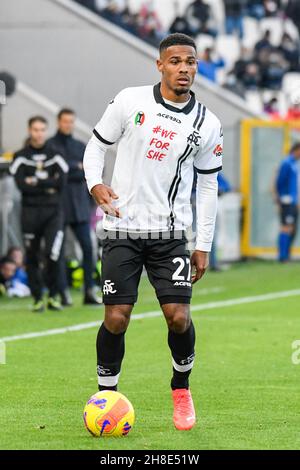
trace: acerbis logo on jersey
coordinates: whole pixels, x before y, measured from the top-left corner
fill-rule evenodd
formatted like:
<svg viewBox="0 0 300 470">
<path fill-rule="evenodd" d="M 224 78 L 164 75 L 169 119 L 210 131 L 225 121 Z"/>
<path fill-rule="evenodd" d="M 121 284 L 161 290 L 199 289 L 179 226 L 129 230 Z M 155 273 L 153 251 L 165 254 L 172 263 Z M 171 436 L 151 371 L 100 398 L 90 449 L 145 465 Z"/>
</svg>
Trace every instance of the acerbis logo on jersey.
<svg viewBox="0 0 300 470">
<path fill-rule="evenodd" d="M 160 117 L 167 119 L 169 119 L 179 124 L 183 123 L 182 122 L 179 118 L 178 120 L 177 118 L 166 114 L 158 113 L 157 116 Z"/>
<path fill-rule="evenodd" d="M 144 124 L 145 120 L 145 116 L 144 112 L 141 111 L 137 113 L 135 117 L 135 125 L 138 126 L 142 126 Z"/>
</svg>

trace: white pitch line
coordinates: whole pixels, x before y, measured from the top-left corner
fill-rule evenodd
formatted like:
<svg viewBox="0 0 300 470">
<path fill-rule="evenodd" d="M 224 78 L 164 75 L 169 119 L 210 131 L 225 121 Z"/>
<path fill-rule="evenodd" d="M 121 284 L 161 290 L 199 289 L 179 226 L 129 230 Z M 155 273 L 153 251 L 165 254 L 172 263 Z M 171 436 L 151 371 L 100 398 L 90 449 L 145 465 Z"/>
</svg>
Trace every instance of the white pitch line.
<svg viewBox="0 0 300 470">
<path fill-rule="evenodd" d="M 278 299 L 296 296 L 300 296 L 300 289 L 294 290 L 282 291 L 259 295 L 223 300 L 201 304 L 191 306 L 191 311 L 200 311 L 218 308 L 225 308 L 231 306 Z M 38 332 L 34 332 L 0 338 L 0 341 L 5 342 L 10 342 L 24 339 L 28 339 L 61 334 L 69 332 L 80 331 L 100 326 L 103 321 L 96 321 L 94 322 L 90 322 L 54 329 L 47 330 Z M 162 311 L 159 310 L 155 311 L 151 311 L 138 314 L 131 314 L 131 320 L 139 320 L 141 319 L 158 317 L 162 315 Z"/>
</svg>

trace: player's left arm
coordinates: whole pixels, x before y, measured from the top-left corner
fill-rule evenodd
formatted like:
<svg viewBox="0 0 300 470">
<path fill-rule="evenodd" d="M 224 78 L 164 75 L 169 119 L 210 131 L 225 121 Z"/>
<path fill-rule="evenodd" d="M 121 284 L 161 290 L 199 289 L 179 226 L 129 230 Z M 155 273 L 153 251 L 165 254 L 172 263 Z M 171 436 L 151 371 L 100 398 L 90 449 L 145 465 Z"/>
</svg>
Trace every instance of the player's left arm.
<svg viewBox="0 0 300 470">
<path fill-rule="evenodd" d="M 194 164 L 197 172 L 196 201 L 196 243 L 195 250 L 191 258 L 191 264 L 194 271 L 192 278 L 193 283 L 197 282 L 204 274 L 209 264 L 209 255 L 213 240 L 217 212 L 218 194 L 218 182 L 217 177 L 218 173 L 222 168 L 223 134 L 222 128 L 218 119 L 214 117 L 213 124 L 210 128 L 210 132 L 206 132 L 206 138 L 198 154 L 195 158 Z"/>
</svg>

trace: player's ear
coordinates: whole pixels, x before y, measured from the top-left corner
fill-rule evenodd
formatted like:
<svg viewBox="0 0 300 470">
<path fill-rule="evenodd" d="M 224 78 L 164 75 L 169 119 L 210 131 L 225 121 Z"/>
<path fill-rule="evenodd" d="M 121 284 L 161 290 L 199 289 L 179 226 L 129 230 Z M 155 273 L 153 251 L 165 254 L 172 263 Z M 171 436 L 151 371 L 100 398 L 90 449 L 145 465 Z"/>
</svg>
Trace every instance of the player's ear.
<svg viewBox="0 0 300 470">
<path fill-rule="evenodd" d="M 161 72 L 163 71 L 163 63 L 161 59 L 159 59 L 161 58 L 157 59 L 156 63 L 157 65 L 157 67 L 160 73 Z"/>
</svg>

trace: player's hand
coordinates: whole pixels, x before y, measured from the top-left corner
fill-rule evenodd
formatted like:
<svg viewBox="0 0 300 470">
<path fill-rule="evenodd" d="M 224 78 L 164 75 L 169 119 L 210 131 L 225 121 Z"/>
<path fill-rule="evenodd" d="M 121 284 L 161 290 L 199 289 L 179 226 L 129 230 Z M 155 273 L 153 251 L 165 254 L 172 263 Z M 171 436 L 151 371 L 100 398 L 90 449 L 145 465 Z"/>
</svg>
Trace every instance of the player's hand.
<svg viewBox="0 0 300 470">
<path fill-rule="evenodd" d="M 98 184 L 92 188 L 91 193 L 95 201 L 102 209 L 106 214 L 116 217 L 120 218 L 121 216 L 118 208 L 114 207 L 111 201 L 118 199 L 118 197 L 115 193 L 112 188 L 106 185 L 102 184 Z"/>
<path fill-rule="evenodd" d="M 200 280 L 205 273 L 206 270 L 209 264 L 209 253 L 198 250 L 195 250 L 191 257 L 192 277 L 192 282 L 193 284 Z"/>
</svg>

